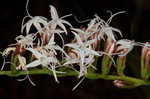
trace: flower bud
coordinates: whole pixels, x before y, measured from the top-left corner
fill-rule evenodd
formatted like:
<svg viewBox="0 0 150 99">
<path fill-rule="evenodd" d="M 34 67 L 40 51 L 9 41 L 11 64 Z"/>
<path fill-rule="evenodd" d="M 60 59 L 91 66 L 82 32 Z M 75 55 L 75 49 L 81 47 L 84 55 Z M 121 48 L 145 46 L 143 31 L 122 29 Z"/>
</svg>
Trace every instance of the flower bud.
<svg viewBox="0 0 150 99">
<path fill-rule="evenodd" d="M 122 80 L 114 80 L 113 83 L 115 87 L 119 88 L 123 88 L 127 86 L 128 86 L 130 85 L 126 82 Z"/>
<path fill-rule="evenodd" d="M 118 56 L 116 64 L 117 72 L 120 76 L 124 76 L 123 70 L 124 71 L 126 65 L 125 64 L 126 60 L 126 56 Z M 121 53 L 124 53 L 125 49 L 124 51 L 123 49 Z"/>
<path fill-rule="evenodd" d="M 104 47 L 105 47 L 104 50 L 107 54 L 108 55 L 104 55 L 102 61 L 102 74 L 106 75 L 107 74 L 109 73 L 113 60 L 113 54 L 115 53 L 116 49 L 116 42 L 115 42 L 111 40 L 107 39 L 107 40 Z"/>
<path fill-rule="evenodd" d="M 149 78 L 150 72 L 150 47 L 148 42 L 146 42 L 142 49 L 141 56 L 141 77 L 146 80 Z"/>
</svg>

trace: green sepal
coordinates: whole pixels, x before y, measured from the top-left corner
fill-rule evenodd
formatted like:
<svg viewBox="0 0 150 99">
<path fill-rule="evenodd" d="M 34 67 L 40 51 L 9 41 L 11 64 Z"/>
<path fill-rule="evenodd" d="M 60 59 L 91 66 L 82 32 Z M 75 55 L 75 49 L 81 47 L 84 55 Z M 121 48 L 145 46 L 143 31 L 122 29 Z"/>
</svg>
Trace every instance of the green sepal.
<svg viewBox="0 0 150 99">
<path fill-rule="evenodd" d="M 16 67 L 18 64 L 18 57 L 16 55 L 12 54 L 11 57 L 11 63 L 10 68 L 12 72 L 12 73 L 16 73 L 17 72 Z"/>
<path fill-rule="evenodd" d="M 110 71 L 110 70 L 112 63 L 112 59 L 108 56 L 104 55 L 102 61 L 102 66 L 101 70 L 102 68 L 102 73 L 103 75 L 107 75 Z"/>
<path fill-rule="evenodd" d="M 99 58 L 97 57 L 95 57 L 95 60 L 92 65 L 95 67 L 93 68 L 92 66 L 89 66 L 88 68 L 88 72 L 95 72 L 96 69 L 93 69 L 98 67 L 97 66 L 97 65 Z"/>
<path fill-rule="evenodd" d="M 125 61 L 126 61 L 126 57 L 122 56 L 124 57 L 118 57 L 116 63 L 116 67 L 118 75 L 122 76 L 126 76 L 124 74 L 124 70 L 126 66 Z"/>
<path fill-rule="evenodd" d="M 143 60 L 141 58 L 141 78 L 145 80 L 147 80 L 148 79 L 150 75 L 148 66 L 145 66 Z M 146 67 L 147 67 L 147 68 L 146 69 Z"/>
</svg>

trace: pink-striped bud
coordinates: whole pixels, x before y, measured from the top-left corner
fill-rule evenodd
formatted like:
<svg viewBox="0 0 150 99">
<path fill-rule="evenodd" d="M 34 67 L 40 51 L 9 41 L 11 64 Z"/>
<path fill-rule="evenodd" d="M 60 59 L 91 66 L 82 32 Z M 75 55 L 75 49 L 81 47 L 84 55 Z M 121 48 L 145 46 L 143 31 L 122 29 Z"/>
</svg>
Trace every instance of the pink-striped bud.
<svg viewBox="0 0 150 99">
<path fill-rule="evenodd" d="M 116 52 L 117 45 L 116 47 L 116 42 L 112 40 L 108 39 L 107 40 L 104 46 L 104 51 L 109 55 L 114 55 L 112 54 Z"/>
<path fill-rule="evenodd" d="M 141 56 L 141 77 L 144 79 L 148 79 L 150 74 L 150 47 L 149 42 L 146 42 L 142 49 Z"/>
</svg>

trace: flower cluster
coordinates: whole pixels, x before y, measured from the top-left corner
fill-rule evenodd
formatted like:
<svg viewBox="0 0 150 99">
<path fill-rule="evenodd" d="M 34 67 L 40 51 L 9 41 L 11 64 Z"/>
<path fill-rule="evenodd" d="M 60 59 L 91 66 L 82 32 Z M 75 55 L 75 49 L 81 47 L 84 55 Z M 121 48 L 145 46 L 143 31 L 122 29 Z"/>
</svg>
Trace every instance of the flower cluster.
<svg viewBox="0 0 150 99">
<path fill-rule="evenodd" d="M 97 63 L 96 59 L 103 56 L 102 65 L 102 74 L 107 75 L 109 72 L 113 62 L 115 66 L 119 75 L 124 75 L 123 71 L 125 67 L 125 60 L 128 53 L 136 46 L 143 46 L 141 61 L 142 59 L 142 70 L 146 73 L 142 74 L 142 78 L 148 78 L 149 76 L 147 69 L 149 64 L 149 50 L 150 43 L 144 43 L 136 42 L 132 40 L 123 39 L 123 36 L 120 30 L 109 25 L 112 20 L 112 18 L 119 14 L 126 12 L 122 11 L 114 14 L 106 21 L 105 21 L 97 15 L 92 19 L 90 21 L 86 28 L 74 28 L 69 22 L 63 19 L 71 15 L 62 16 L 64 17 L 59 17 L 55 7 L 50 5 L 51 20 L 48 19 L 42 16 L 31 16 L 28 12 L 28 15 L 24 17 L 21 30 L 21 35 L 15 38 L 16 42 L 15 44 L 12 44 L 6 49 L 2 52 L 2 56 L 7 57 L 12 50 L 12 57 L 17 59 L 16 70 L 21 70 L 30 71 L 30 68 L 35 68 L 39 66 L 44 67 L 52 72 L 54 76 L 56 82 L 60 82 L 57 77 L 57 73 L 68 73 L 58 69 L 62 67 L 71 68 L 78 73 L 78 78 L 85 77 L 88 73 L 88 68 L 91 67 L 96 70 L 97 66 L 92 64 Z M 62 34 L 69 35 L 73 34 L 74 38 L 71 43 L 65 43 Z M 61 39 L 62 45 L 57 44 L 56 35 L 58 35 Z M 37 32 L 31 33 L 31 28 L 32 24 L 35 28 Z M 116 37 L 115 33 L 119 33 L 121 39 L 119 41 Z M 71 28 L 68 28 L 72 31 L 69 33 L 66 28 L 66 25 Z M 117 64 L 113 58 L 116 54 L 117 58 Z M 26 22 L 25 23 L 26 18 L 31 18 Z M 100 46 L 102 44 L 104 48 Z M 62 53 L 61 55 L 57 53 Z"/>
</svg>

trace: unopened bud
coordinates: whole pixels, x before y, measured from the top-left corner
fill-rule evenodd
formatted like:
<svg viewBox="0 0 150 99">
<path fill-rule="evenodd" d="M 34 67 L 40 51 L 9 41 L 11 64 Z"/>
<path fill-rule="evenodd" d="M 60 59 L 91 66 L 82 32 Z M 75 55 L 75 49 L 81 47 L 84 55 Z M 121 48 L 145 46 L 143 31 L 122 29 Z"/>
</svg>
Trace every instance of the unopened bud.
<svg viewBox="0 0 150 99">
<path fill-rule="evenodd" d="M 146 41 L 145 46 L 143 46 L 141 54 L 141 77 L 144 79 L 148 79 L 150 74 L 150 47 L 146 45 L 149 45 L 148 41 L 147 43 Z"/>
</svg>

